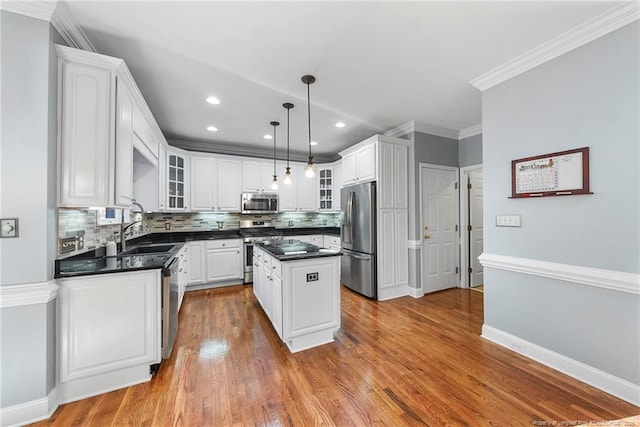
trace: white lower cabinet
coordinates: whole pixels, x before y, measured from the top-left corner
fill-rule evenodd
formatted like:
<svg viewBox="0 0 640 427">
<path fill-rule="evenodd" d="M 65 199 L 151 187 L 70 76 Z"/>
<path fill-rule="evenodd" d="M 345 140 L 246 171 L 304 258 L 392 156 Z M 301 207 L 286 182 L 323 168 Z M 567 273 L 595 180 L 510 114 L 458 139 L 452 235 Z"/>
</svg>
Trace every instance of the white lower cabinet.
<svg viewBox="0 0 640 427">
<path fill-rule="evenodd" d="M 161 362 L 161 271 L 157 269 L 124 273 L 118 273 L 62 279 L 58 281 L 60 287 L 58 301 L 58 378 L 60 383 L 56 391 L 60 403 L 66 403 L 149 380 L 151 376 L 149 366 Z"/>
<path fill-rule="evenodd" d="M 298 240 L 303 242 L 312 244 L 320 247 L 324 247 L 324 240 L 323 235 L 293 235 L 291 236 L 285 236 L 284 239 L 287 240 L 287 239 L 292 240 Z"/>
<path fill-rule="evenodd" d="M 176 255 L 178 258 L 178 285 L 179 295 L 178 310 L 180 309 L 184 296 L 186 289 L 187 284 L 189 280 L 189 271 L 188 252 L 188 248 L 185 244 L 180 251 Z"/>
<path fill-rule="evenodd" d="M 322 247 L 325 248 L 335 250 L 340 250 L 341 248 L 341 240 L 340 236 L 328 235 L 324 235 L 323 238 L 323 243 Z"/>
<path fill-rule="evenodd" d="M 189 277 L 188 284 L 190 287 L 197 286 L 197 289 L 202 289 L 204 284 L 225 282 L 242 281 L 244 274 L 243 244 L 242 239 L 218 239 L 220 240 L 193 241 L 188 243 L 189 257 L 188 255 L 189 269 Z"/>
<path fill-rule="evenodd" d="M 298 260 L 280 261 L 256 246 L 254 250 L 254 269 L 258 268 L 259 273 L 254 273 L 254 293 L 277 334 L 292 352 L 300 351 L 334 341 L 333 334 L 340 326 L 340 300 L 339 296 L 340 260 L 339 256 L 324 257 Z"/>
</svg>

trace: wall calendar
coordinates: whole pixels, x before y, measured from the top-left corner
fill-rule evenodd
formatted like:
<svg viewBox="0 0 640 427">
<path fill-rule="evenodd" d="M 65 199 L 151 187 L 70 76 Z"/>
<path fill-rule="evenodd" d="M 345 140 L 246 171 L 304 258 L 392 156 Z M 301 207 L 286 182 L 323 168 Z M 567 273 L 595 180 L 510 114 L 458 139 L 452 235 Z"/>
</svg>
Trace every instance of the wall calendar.
<svg viewBox="0 0 640 427">
<path fill-rule="evenodd" d="M 589 147 L 585 147 L 576 149 L 519 159 L 512 161 L 512 193 L 511 198 L 518 198 L 588 194 L 592 194 L 589 190 Z"/>
</svg>

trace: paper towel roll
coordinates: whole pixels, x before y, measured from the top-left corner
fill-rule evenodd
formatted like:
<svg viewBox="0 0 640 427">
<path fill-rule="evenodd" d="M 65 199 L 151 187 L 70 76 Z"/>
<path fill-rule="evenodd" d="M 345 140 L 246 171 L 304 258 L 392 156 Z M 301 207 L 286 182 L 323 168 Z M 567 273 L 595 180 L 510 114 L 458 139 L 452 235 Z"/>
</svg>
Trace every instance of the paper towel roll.
<svg viewBox="0 0 640 427">
<path fill-rule="evenodd" d="M 114 241 L 110 241 L 105 244 L 106 249 L 106 256 L 115 256 L 117 252 L 117 246 L 115 242 Z"/>
</svg>

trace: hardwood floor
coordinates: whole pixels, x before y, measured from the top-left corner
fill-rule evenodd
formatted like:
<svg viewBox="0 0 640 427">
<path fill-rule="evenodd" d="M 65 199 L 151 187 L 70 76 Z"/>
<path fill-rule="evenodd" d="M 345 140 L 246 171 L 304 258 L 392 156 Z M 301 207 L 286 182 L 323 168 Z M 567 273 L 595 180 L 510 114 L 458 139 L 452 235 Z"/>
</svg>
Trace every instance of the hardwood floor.
<svg viewBox="0 0 640 427">
<path fill-rule="evenodd" d="M 250 285 L 187 293 L 181 310 L 178 337 L 171 357 L 150 382 L 61 406 L 49 420 L 34 425 L 75 426 L 157 426 L 338 425 L 521 426 L 544 425 L 543 421 L 571 422 L 597 420 L 612 420 L 639 414 L 639 408 L 480 338 L 483 317 L 482 294 L 465 289 L 451 289 L 416 299 L 408 297 L 382 302 L 368 300 L 346 289 L 342 289 L 342 326 L 335 343 L 293 354 L 280 342 L 254 297 Z"/>
</svg>

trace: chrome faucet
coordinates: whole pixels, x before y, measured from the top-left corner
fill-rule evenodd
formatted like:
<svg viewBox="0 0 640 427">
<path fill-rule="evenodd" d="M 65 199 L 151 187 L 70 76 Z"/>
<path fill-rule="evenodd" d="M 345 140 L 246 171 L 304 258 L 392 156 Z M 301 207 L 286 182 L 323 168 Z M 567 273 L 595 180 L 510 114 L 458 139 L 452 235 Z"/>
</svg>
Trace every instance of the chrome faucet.
<svg viewBox="0 0 640 427">
<path fill-rule="evenodd" d="M 142 221 L 144 220 L 140 220 L 133 222 L 125 226 L 123 225 L 125 224 L 121 223 L 120 237 L 121 251 L 125 251 L 126 249 L 126 231 L 131 227 L 136 224 L 144 222 Z"/>
</svg>

